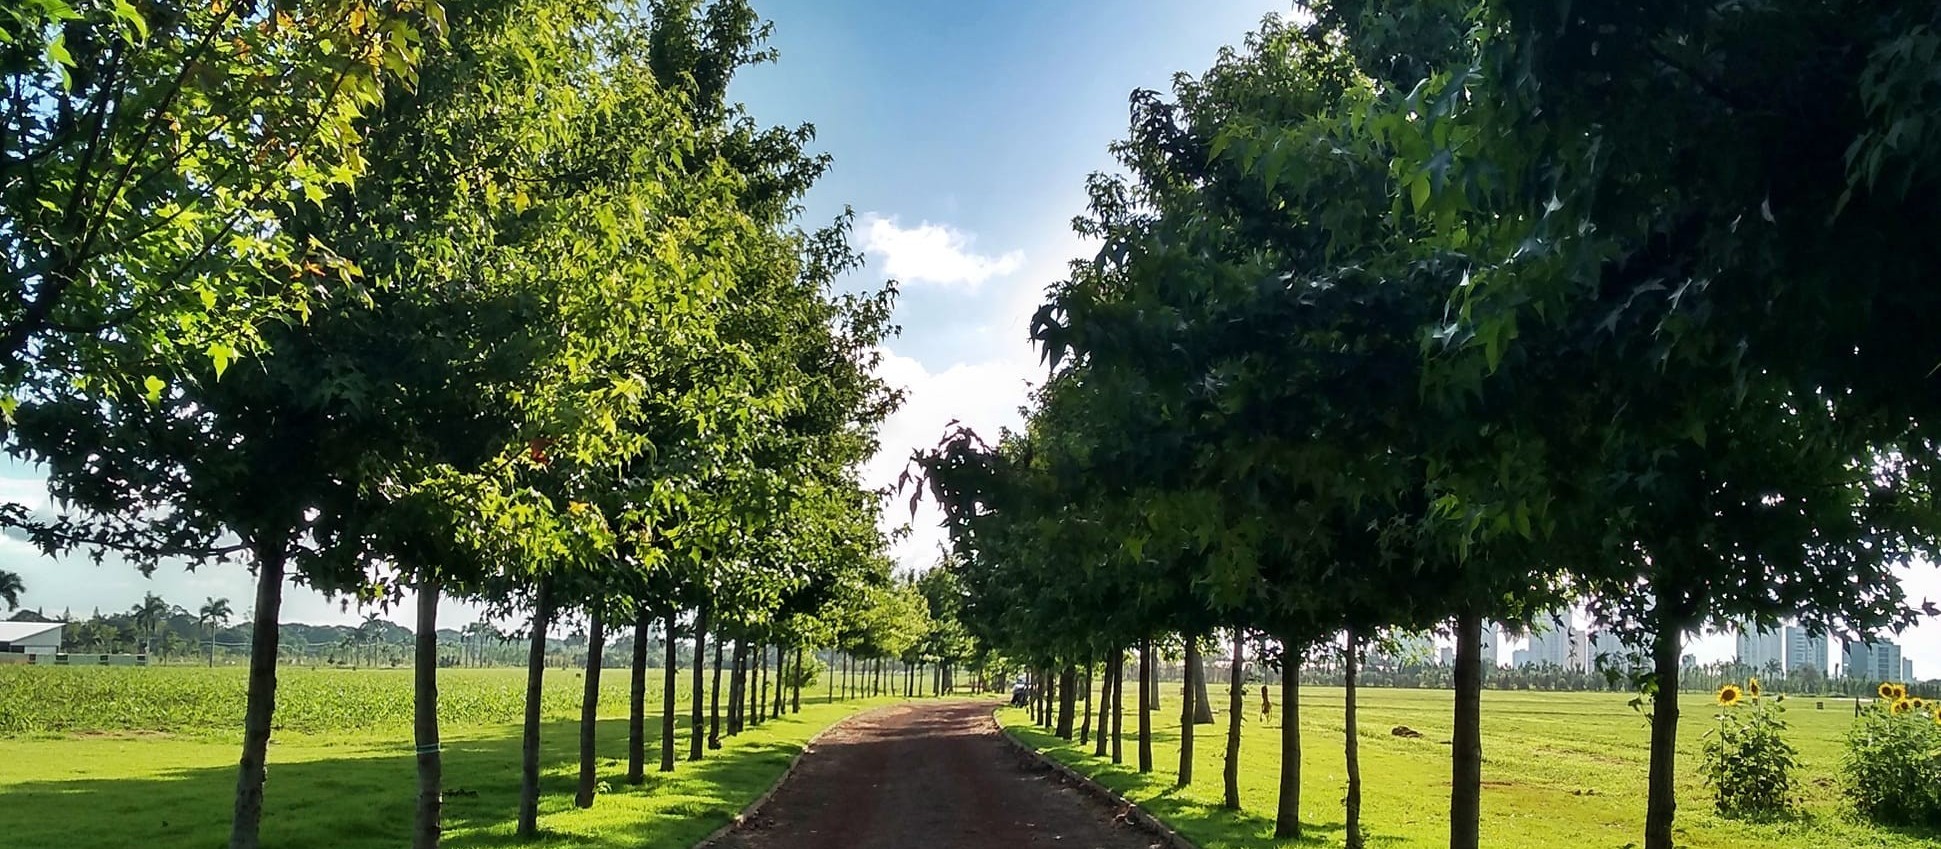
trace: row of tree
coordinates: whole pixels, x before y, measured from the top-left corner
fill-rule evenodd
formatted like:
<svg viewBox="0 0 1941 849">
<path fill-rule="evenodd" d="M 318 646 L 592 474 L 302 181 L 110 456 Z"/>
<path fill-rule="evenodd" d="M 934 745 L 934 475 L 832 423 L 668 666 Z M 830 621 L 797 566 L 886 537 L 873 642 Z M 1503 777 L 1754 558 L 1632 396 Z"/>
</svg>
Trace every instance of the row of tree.
<svg viewBox="0 0 1941 849">
<path fill-rule="evenodd" d="M 648 633 L 663 633 L 662 770 L 675 769 L 675 647 L 686 637 L 696 697 L 691 760 L 703 757 L 701 692 L 720 704 L 723 645 L 732 647 L 729 733 L 779 707 L 746 698 L 765 669 L 800 686 L 809 646 L 835 646 L 866 660 L 904 656 L 948 663 L 947 650 L 905 634 L 910 593 L 892 584 L 873 493 L 857 477 L 899 395 L 873 376 L 896 290 L 840 293 L 833 283 L 861 260 L 848 244 L 848 217 L 809 231 L 795 225 L 802 196 L 830 164 L 809 150 L 812 127 L 763 127 L 726 96 L 737 68 L 771 59 L 766 26 L 743 0 L 656 0 L 647 4 L 501 0 L 445 5 L 436 0 L 41 0 L 0 11 L 0 397 L 8 452 L 45 470 L 55 511 L 8 507 L 3 520 L 45 550 L 203 568 L 234 558 L 255 571 L 244 740 L 230 846 L 258 846 L 284 587 L 293 581 L 361 604 L 412 605 L 418 788 L 414 846 L 439 843 L 442 767 L 437 719 L 438 601 L 467 598 L 505 621 L 524 617 L 530 648 L 520 837 L 537 836 L 539 695 L 552 630 L 568 616 L 586 621 L 587 657 L 602 657 L 608 632 L 633 631 L 630 782 L 642 782 Z M 579 805 L 594 803 L 593 723 L 601 664 L 588 664 Z M 715 686 L 702 686 L 711 647 Z"/>
<path fill-rule="evenodd" d="M 1323 0 L 1265 24 L 1203 74 L 1178 76 L 1171 95 L 1135 92 L 1129 136 L 1112 148 L 1125 173 L 1095 177 L 1078 231 L 1102 246 L 1051 290 L 1032 327 L 1051 370 L 1022 429 L 989 442 L 961 429 L 916 459 L 946 515 L 973 633 L 1069 686 L 1076 670 L 1104 661 L 1111 702 L 1121 704 L 1126 650 L 1147 668 L 1161 643 L 1178 642 L 1191 664 L 1213 634 L 1230 634 L 1234 670 L 1261 653 L 1281 671 L 1284 730 L 1277 835 L 1299 835 L 1300 671 L 1318 651 L 1346 656 L 1347 844 L 1361 846 L 1353 671 L 1373 634 L 1444 629 L 1455 638 L 1450 847 L 1479 845 L 1481 637 L 1485 622 L 1530 623 L 1545 611 L 1577 601 L 1635 650 L 1652 729 L 1644 849 L 1671 849 L 1682 637 L 1705 626 L 1772 626 L 1795 615 L 1809 630 L 1859 636 L 1913 620 L 1893 570 L 1937 549 L 1933 493 L 1941 293 L 1925 279 L 1940 263 L 1940 99 L 1932 82 L 1941 13 L 1932 3 L 1578 4 L 1530 0 Z M 1238 805 L 1230 756 L 1227 801 Z"/>
</svg>

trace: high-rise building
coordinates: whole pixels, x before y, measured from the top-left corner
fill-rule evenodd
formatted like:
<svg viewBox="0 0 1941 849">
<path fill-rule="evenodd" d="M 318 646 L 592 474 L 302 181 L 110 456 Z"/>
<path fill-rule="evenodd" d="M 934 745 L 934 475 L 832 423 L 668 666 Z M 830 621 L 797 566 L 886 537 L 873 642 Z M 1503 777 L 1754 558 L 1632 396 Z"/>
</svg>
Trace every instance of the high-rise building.
<svg viewBox="0 0 1941 849">
<path fill-rule="evenodd" d="M 1564 668 L 1571 667 L 1571 646 L 1573 634 L 1569 610 L 1551 612 L 1538 617 L 1530 632 L 1528 648 L 1524 660 L 1516 665 L 1546 665 Z"/>
<path fill-rule="evenodd" d="M 1806 667 L 1810 667 L 1823 674 L 1828 672 L 1829 652 L 1826 636 L 1810 634 L 1804 627 L 1789 626 L 1784 629 L 1785 654 L 1784 669 L 1789 676 Z"/>
<path fill-rule="evenodd" d="M 1439 654 L 1440 665 L 1447 667 L 1453 666 L 1454 654 L 1454 649 L 1451 647 L 1440 647 Z"/>
<path fill-rule="evenodd" d="M 1904 667 L 1900 646 L 1888 641 L 1872 642 L 1847 642 L 1841 658 L 1844 677 L 1880 682 L 1902 680 L 1904 672 L 1912 672 Z"/>
<path fill-rule="evenodd" d="M 1907 658 L 1903 657 L 1901 661 L 1901 681 L 1906 682 L 1910 682 L 1915 680 L 1912 660 Z"/>
<path fill-rule="evenodd" d="M 1589 636 L 1590 649 L 1589 664 L 1594 670 L 1600 664 L 1620 669 L 1624 668 L 1626 651 L 1621 639 L 1614 633 L 1609 631 L 1597 631 Z"/>
<path fill-rule="evenodd" d="M 1487 669 L 1496 668 L 1499 664 L 1497 630 L 1493 623 L 1485 623 L 1481 632 L 1481 638 L 1480 653 L 1483 667 Z"/>
<path fill-rule="evenodd" d="M 1739 631 L 1737 646 L 1737 658 L 1739 663 L 1750 668 L 1757 674 L 1763 674 L 1771 670 L 1785 670 L 1785 641 L 1781 633 L 1743 625 Z"/>
</svg>

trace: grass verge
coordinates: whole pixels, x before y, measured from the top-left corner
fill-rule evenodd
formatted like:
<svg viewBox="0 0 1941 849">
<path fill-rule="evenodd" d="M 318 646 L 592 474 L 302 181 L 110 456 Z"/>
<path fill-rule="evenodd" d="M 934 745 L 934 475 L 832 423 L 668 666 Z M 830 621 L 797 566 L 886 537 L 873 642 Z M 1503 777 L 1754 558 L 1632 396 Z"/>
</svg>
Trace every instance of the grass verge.
<svg viewBox="0 0 1941 849">
<path fill-rule="evenodd" d="M 601 794 L 590 810 L 575 809 L 571 798 L 577 773 L 577 723 L 550 721 L 542 731 L 542 841 L 528 845 L 513 839 L 519 781 L 519 728 L 513 725 L 457 726 L 445 730 L 445 845 L 455 849 L 520 845 L 587 847 L 591 849 L 685 849 L 722 825 L 774 783 L 811 736 L 838 720 L 893 698 L 824 704 L 819 697 L 804 704 L 803 713 L 771 720 L 730 739 L 700 762 L 681 761 L 674 773 L 653 772 L 658 762 L 658 719 L 649 717 L 648 776 L 644 786 L 625 785 L 625 700 L 607 700 L 599 730 Z M 116 732 L 0 739 L 0 847 L 201 849 L 222 844 L 228 834 L 239 742 L 214 736 Z M 392 849 L 409 844 L 416 768 L 408 728 L 369 732 L 281 733 L 271 743 L 263 845 L 289 849 Z M 683 715 L 680 755 L 685 756 L 687 724 Z"/>
<path fill-rule="evenodd" d="M 1627 708 L 1625 694 L 1485 692 L 1482 840 L 1485 846 L 1625 847 L 1642 841 L 1649 730 L 1646 717 Z M 1167 688 L 1154 718 L 1154 773 L 1136 772 L 1135 715 L 1127 711 L 1123 765 L 1092 756 L 1092 749 L 1033 726 L 1022 709 L 1000 709 L 999 722 L 1026 743 L 1145 807 L 1204 849 L 1342 845 L 1345 778 L 1343 699 L 1340 689 L 1304 688 L 1301 708 L 1303 841 L 1275 841 L 1272 836 L 1280 764 L 1279 711 L 1271 724 L 1258 721 L 1257 695 L 1247 701 L 1240 760 L 1241 812 L 1221 809 L 1226 713 L 1196 730 L 1195 783 L 1185 788 L 1174 787 L 1179 748 L 1177 689 Z M 1685 694 L 1679 753 L 1677 842 L 1688 849 L 1899 849 L 1941 846 L 1937 834 L 1882 829 L 1856 820 L 1848 813 L 1837 783 L 1838 762 L 1851 709 L 1845 702 L 1788 700 L 1789 739 L 1801 750 L 1801 798 L 1794 816 L 1768 821 L 1737 820 L 1716 815 L 1698 771 L 1697 753 L 1714 711 L 1704 695 Z M 1364 790 L 1363 829 L 1370 847 L 1446 847 L 1452 695 L 1447 691 L 1366 689 L 1361 692 L 1360 743 Z M 1421 732 L 1420 739 L 1393 736 L 1397 725 Z"/>
</svg>

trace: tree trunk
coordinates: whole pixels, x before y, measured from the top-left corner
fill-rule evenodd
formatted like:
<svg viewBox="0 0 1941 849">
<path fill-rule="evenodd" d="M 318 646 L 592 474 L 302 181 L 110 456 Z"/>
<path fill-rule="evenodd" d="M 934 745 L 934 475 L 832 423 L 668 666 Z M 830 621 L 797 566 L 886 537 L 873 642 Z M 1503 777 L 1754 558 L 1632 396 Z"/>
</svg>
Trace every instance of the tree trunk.
<svg viewBox="0 0 1941 849">
<path fill-rule="evenodd" d="M 1187 673 L 1194 689 L 1193 703 L 1194 707 L 1193 722 L 1197 724 L 1212 725 L 1215 721 L 1211 706 L 1206 670 L 1205 658 L 1195 645 L 1195 650 L 1189 654 L 1188 660 Z"/>
<path fill-rule="evenodd" d="M 630 672 L 629 730 L 627 784 L 642 785 L 645 779 L 645 709 L 648 678 L 648 639 L 652 621 L 651 616 L 643 604 L 637 613 L 635 625 Z"/>
<path fill-rule="evenodd" d="M 1070 740 L 1073 736 L 1075 717 L 1077 671 L 1075 667 L 1069 664 L 1064 667 L 1059 676 L 1059 701 L 1057 721 L 1057 734 L 1061 739 Z"/>
<path fill-rule="evenodd" d="M 1481 746 L 1480 733 L 1480 699 L 1483 659 L 1481 653 L 1483 623 L 1480 614 L 1465 612 L 1458 616 L 1457 624 L 1454 677 L 1455 694 L 1451 786 L 1450 849 L 1478 849 L 1480 836 Z"/>
<path fill-rule="evenodd" d="M 690 716 L 690 735 L 691 741 L 688 761 L 700 761 L 704 755 L 704 713 L 703 709 L 704 671 L 706 664 L 706 648 L 710 614 L 709 606 L 704 603 L 697 608 L 692 671 L 692 706 Z"/>
<path fill-rule="evenodd" d="M 539 788 L 540 732 L 544 669 L 546 656 L 546 635 L 552 614 L 549 581 L 542 578 L 537 588 L 528 657 L 528 675 L 522 745 L 522 765 L 521 794 L 516 833 L 520 838 L 536 838 Z"/>
<path fill-rule="evenodd" d="M 755 714 L 757 723 L 763 722 L 772 717 L 770 710 L 770 688 L 775 681 L 772 675 L 769 661 L 770 645 L 764 644 L 758 646 L 757 670 L 760 681 L 758 702 Z M 781 656 L 779 651 L 776 651 L 776 665 L 779 666 Z"/>
<path fill-rule="evenodd" d="M 769 711 L 769 720 L 780 716 L 788 706 L 788 650 L 777 644 L 774 648 L 774 704 Z"/>
<path fill-rule="evenodd" d="M 1112 686 L 1113 692 L 1111 710 L 1111 738 L 1110 754 L 1112 763 L 1119 764 L 1123 763 L 1122 748 L 1123 716 L 1123 680 L 1125 661 L 1125 649 L 1115 649 L 1113 657 Z"/>
<path fill-rule="evenodd" d="M 712 683 L 709 694 L 710 706 L 710 715 L 708 733 L 708 749 L 719 749 L 721 745 L 721 735 L 722 717 L 720 708 L 723 665 L 723 642 L 718 636 L 714 644 Z"/>
<path fill-rule="evenodd" d="M 229 849 L 256 849 L 260 844 L 259 837 L 266 769 L 267 746 L 271 735 L 276 686 L 276 660 L 279 636 L 278 628 L 286 555 L 283 550 L 269 551 L 258 545 L 254 551 L 257 564 L 257 591 L 253 619 L 245 714 L 245 737 L 239 770 Z"/>
<path fill-rule="evenodd" d="M 1106 757 L 1109 751 L 1109 739 L 1111 732 L 1111 719 L 1113 676 L 1112 664 L 1114 655 L 1109 653 L 1105 663 L 1102 667 L 1098 703 L 1097 733 L 1094 742 L 1094 757 Z"/>
<path fill-rule="evenodd" d="M 602 612 L 596 609 L 591 611 L 589 633 L 589 648 L 584 680 L 580 734 L 580 769 L 575 803 L 578 808 L 590 808 L 594 802 L 597 779 L 597 717 L 599 694 L 599 680 L 604 648 L 604 624 Z"/>
<path fill-rule="evenodd" d="M 1082 695 L 1081 725 L 1079 739 L 1081 747 L 1089 745 L 1091 736 L 1093 699 L 1092 694 L 1092 681 L 1091 664 L 1088 658 L 1083 672 L 1080 687 Z"/>
<path fill-rule="evenodd" d="M 1282 758 L 1278 801 L 1275 826 L 1275 837 L 1279 839 L 1299 839 L 1302 831 L 1300 819 L 1301 746 L 1299 726 L 1299 683 L 1300 661 L 1292 643 L 1284 643 L 1282 666 L 1283 708 L 1282 713 Z M 1263 681 L 1263 688 L 1269 686 Z"/>
<path fill-rule="evenodd" d="M 735 642 L 731 660 L 729 692 L 729 703 L 726 727 L 728 736 L 737 736 L 741 729 L 742 719 L 742 711 L 745 705 L 745 670 L 747 655 L 745 639 L 738 638 Z"/>
<path fill-rule="evenodd" d="M 1237 811 L 1240 807 L 1238 783 L 1242 720 L 1244 709 L 1244 686 L 1245 652 L 1244 631 L 1236 628 L 1234 635 L 1232 662 L 1229 685 L 1229 714 L 1225 764 L 1223 770 L 1223 807 Z M 1268 686 L 1263 680 L 1262 687 Z"/>
<path fill-rule="evenodd" d="M 1669 613 L 1660 616 L 1653 644 L 1653 658 L 1656 689 L 1654 694 L 1651 727 L 1647 809 L 1644 849 L 1672 849 L 1674 820 L 1676 807 L 1674 771 L 1678 717 L 1678 690 L 1682 644 L 1682 625 Z"/>
<path fill-rule="evenodd" d="M 795 673 L 792 680 L 791 712 L 797 714 L 801 712 L 801 693 L 805 676 L 804 672 L 805 650 L 804 646 L 798 645 L 795 651 Z"/>
<path fill-rule="evenodd" d="M 414 652 L 414 734 L 418 775 L 418 793 L 412 849 L 435 849 L 439 845 L 442 790 L 442 766 L 437 709 L 437 664 L 438 656 L 436 619 L 439 586 L 435 578 L 420 579 L 418 587 L 417 618 Z"/>
<path fill-rule="evenodd" d="M 1050 669 L 1046 668 L 1040 671 L 1040 678 L 1042 685 L 1040 692 L 1040 725 L 1049 730 L 1053 728 L 1053 705 L 1056 694 L 1057 683 Z"/>
<path fill-rule="evenodd" d="M 752 647 L 750 660 L 749 683 L 747 694 L 748 704 L 746 708 L 747 725 L 751 727 L 762 723 L 767 691 L 766 673 L 767 669 L 767 646 L 761 643 L 757 643 Z"/>
<path fill-rule="evenodd" d="M 1153 673 L 1152 641 L 1149 637 L 1141 641 L 1139 652 L 1139 669 L 1140 683 L 1138 699 L 1138 728 L 1139 732 L 1138 761 L 1138 773 L 1148 773 L 1152 771 L 1151 711 L 1156 707 L 1152 685 Z"/>
<path fill-rule="evenodd" d="M 664 686 L 661 722 L 661 752 L 659 772 L 674 772 L 678 739 L 676 725 L 676 693 L 678 678 L 678 645 L 675 637 L 677 626 L 678 608 L 668 611 L 665 628 L 665 645 L 666 668 L 664 672 Z"/>
<path fill-rule="evenodd" d="M 1199 664 L 1198 639 L 1196 635 L 1188 634 L 1184 638 L 1186 679 L 1182 688 L 1182 699 L 1180 751 L 1176 782 L 1176 786 L 1185 787 L 1192 783 L 1196 720 L 1195 687 L 1193 680 L 1193 671 Z"/>
<path fill-rule="evenodd" d="M 1150 683 L 1148 710 L 1158 712 L 1161 708 L 1159 677 L 1159 658 L 1155 655 L 1144 664 L 1145 674 Z M 1148 646 L 1148 652 L 1156 651 Z"/>
<path fill-rule="evenodd" d="M 1357 674 L 1359 662 L 1358 637 L 1351 627 L 1345 632 L 1346 660 L 1344 667 L 1345 712 L 1344 717 L 1345 757 L 1347 784 L 1345 800 L 1345 842 L 1347 849 L 1362 849 L 1364 843 L 1359 822 L 1362 792 L 1358 750 L 1357 695 Z"/>
</svg>

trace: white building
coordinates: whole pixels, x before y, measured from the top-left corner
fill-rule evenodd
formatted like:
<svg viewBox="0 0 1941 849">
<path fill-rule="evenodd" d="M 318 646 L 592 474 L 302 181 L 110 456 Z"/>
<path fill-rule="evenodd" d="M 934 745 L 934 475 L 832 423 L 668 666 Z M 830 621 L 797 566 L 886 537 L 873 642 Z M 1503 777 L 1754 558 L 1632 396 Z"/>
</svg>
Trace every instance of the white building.
<svg viewBox="0 0 1941 849">
<path fill-rule="evenodd" d="M 62 642 L 63 623 L 49 623 L 14 621 L 0 622 L 0 652 L 24 654 L 54 654 L 59 652 Z"/>
<path fill-rule="evenodd" d="M 1490 623 L 1485 623 L 1481 631 L 1481 637 L 1480 652 L 1482 664 L 1486 668 L 1495 668 L 1499 666 L 1500 662 L 1498 651 L 1498 637 L 1496 625 Z"/>
<path fill-rule="evenodd" d="M 1912 672 L 1903 661 L 1900 647 L 1891 641 L 1874 642 L 1849 642 L 1844 646 L 1842 666 L 1844 677 L 1880 682 L 1903 680 L 1903 672 Z"/>
<path fill-rule="evenodd" d="M 1571 625 L 1570 613 L 1566 610 L 1550 612 L 1539 617 L 1531 628 L 1525 663 L 1519 665 L 1546 665 L 1569 669 L 1572 665 L 1572 645 L 1575 633 Z"/>
<path fill-rule="evenodd" d="M 1752 669 L 1755 674 L 1763 674 L 1772 669 L 1785 671 L 1785 638 L 1781 633 L 1756 628 L 1752 626 L 1740 627 L 1737 642 L 1737 659 L 1739 663 Z"/>
<path fill-rule="evenodd" d="M 1822 635 L 1812 635 L 1806 629 L 1796 626 L 1789 626 L 1784 629 L 1785 655 L 1784 670 L 1790 675 L 1806 667 L 1811 667 L 1823 674 L 1829 672 L 1829 652 L 1827 638 Z"/>
<path fill-rule="evenodd" d="M 1439 650 L 1439 660 L 1441 666 L 1452 667 L 1454 658 L 1454 649 L 1451 647 L 1441 647 Z"/>
</svg>

